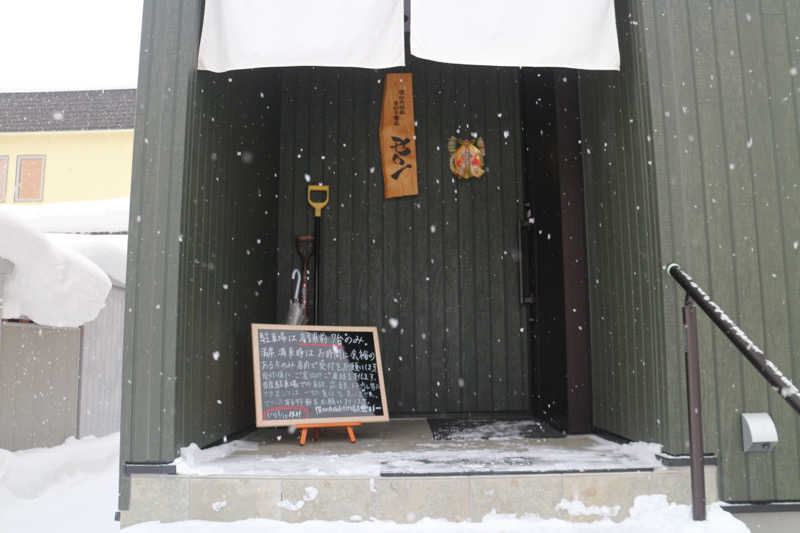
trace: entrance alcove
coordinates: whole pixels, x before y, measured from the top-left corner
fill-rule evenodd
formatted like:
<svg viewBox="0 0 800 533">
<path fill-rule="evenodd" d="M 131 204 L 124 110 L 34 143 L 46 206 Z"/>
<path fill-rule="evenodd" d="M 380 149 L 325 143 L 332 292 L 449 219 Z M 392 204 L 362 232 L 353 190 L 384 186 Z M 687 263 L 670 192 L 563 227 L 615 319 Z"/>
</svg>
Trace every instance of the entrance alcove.
<svg viewBox="0 0 800 533">
<path fill-rule="evenodd" d="M 186 325 L 178 342 L 178 359 L 188 379 L 177 381 L 181 401 L 213 410 L 228 409 L 238 424 L 208 423 L 204 415 L 184 420 L 213 441 L 252 424 L 252 380 L 249 323 L 282 323 L 292 291 L 291 270 L 300 266 L 294 237 L 312 233 L 312 211 L 305 201 L 307 185 L 321 183 L 331 186 L 330 203 L 323 211 L 321 249 L 321 323 L 335 325 L 375 325 L 379 330 L 390 415 L 395 416 L 443 416 L 542 417 L 568 430 L 561 220 L 560 158 L 569 159 L 579 178 L 577 80 L 573 73 L 544 69 L 465 66 L 431 62 L 408 56 L 405 69 L 381 70 L 330 68 L 261 69 L 215 74 L 199 71 L 189 128 L 196 131 L 186 147 L 190 170 L 183 194 L 181 271 L 187 282 L 182 284 L 181 317 Z M 388 72 L 411 72 L 420 195 L 384 200 L 378 134 L 384 80 Z M 447 145 L 450 136 L 485 140 L 487 173 L 480 178 L 461 180 L 450 172 Z M 566 116 L 574 118 L 570 153 L 564 151 L 564 134 L 556 129 Z M 203 374 L 229 372 L 229 380 L 210 380 L 213 393 L 203 388 Z M 577 423 L 582 431 L 591 430 L 588 413 Z"/>
</svg>

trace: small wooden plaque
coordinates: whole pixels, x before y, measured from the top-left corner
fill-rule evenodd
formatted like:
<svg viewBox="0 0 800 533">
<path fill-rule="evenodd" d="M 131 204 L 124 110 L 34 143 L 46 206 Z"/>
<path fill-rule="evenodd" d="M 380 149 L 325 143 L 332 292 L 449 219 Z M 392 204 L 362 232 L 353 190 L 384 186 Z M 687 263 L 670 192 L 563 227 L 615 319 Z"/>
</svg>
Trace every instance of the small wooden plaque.
<svg viewBox="0 0 800 533">
<path fill-rule="evenodd" d="M 381 148 L 385 198 L 413 196 L 418 194 L 418 181 L 414 125 L 413 92 L 412 75 L 408 73 L 393 73 L 387 75 L 385 80 L 379 139 Z"/>
</svg>

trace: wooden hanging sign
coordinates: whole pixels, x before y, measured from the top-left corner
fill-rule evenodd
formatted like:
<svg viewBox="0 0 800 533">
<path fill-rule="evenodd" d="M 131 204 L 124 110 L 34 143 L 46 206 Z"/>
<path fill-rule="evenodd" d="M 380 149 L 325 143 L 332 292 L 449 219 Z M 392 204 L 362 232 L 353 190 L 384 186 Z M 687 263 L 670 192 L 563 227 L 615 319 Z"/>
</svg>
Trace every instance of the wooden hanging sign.
<svg viewBox="0 0 800 533">
<path fill-rule="evenodd" d="M 384 183 L 384 198 L 391 198 L 418 195 L 418 181 L 414 124 L 412 75 L 408 73 L 393 73 L 387 75 L 385 80 L 379 139 L 381 148 Z"/>
</svg>

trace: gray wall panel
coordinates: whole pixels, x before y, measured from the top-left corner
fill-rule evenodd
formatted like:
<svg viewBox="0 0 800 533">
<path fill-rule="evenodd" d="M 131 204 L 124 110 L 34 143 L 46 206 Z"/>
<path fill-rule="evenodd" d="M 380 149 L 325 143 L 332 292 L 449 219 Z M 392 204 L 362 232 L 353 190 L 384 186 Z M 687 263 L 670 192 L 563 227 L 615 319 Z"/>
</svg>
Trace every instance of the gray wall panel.
<svg viewBox="0 0 800 533">
<path fill-rule="evenodd" d="M 80 374 L 80 404 L 78 437 L 90 435 L 101 436 L 120 431 L 123 330 L 124 332 L 124 289 L 115 286 L 111 289 L 104 307 L 95 320 L 84 325 L 81 347 Z"/>
<path fill-rule="evenodd" d="M 0 448 L 11 450 L 53 446 L 63 443 L 66 438 L 77 434 L 78 407 L 78 380 L 81 334 L 80 328 L 55 328 L 33 324 L 2 322 L 0 334 L 0 395 L 3 399 L 0 408 Z"/>
</svg>

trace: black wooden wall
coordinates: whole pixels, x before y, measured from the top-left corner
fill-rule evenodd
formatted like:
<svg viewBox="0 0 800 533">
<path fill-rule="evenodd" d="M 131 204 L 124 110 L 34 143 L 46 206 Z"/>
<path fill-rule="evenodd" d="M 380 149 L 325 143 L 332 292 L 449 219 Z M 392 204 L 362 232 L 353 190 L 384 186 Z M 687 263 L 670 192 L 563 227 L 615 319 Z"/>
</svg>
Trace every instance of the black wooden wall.
<svg viewBox="0 0 800 533">
<path fill-rule="evenodd" d="M 521 214 L 521 167 L 519 69 L 446 65 L 410 58 L 407 70 L 413 73 L 420 195 L 385 201 L 377 137 L 385 72 L 353 69 L 298 68 L 282 70 L 278 281 L 278 316 L 284 312 L 290 295 L 290 272 L 300 263 L 294 248 L 294 236 L 312 232 L 312 213 L 306 202 L 306 185 L 321 182 L 331 186 L 331 202 L 322 216 L 323 304 L 320 314 L 324 323 L 350 325 L 378 325 L 391 414 L 528 411 L 530 386 L 526 310 L 519 302 L 518 218 Z M 452 135 L 463 138 L 479 135 L 486 141 L 488 171 L 482 179 L 457 180 L 448 169 L 447 139 Z"/>
<path fill-rule="evenodd" d="M 556 81 L 553 69 L 527 69 L 521 69 L 523 127 L 526 197 L 531 206 L 531 249 L 535 248 L 530 263 L 531 276 L 535 279 L 535 304 L 531 323 L 533 350 L 534 404 L 536 411 L 560 428 L 567 428 L 567 370 L 564 297 L 564 272 L 562 250 L 561 192 L 559 170 L 559 151 L 557 134 Z"/>
</svg>

